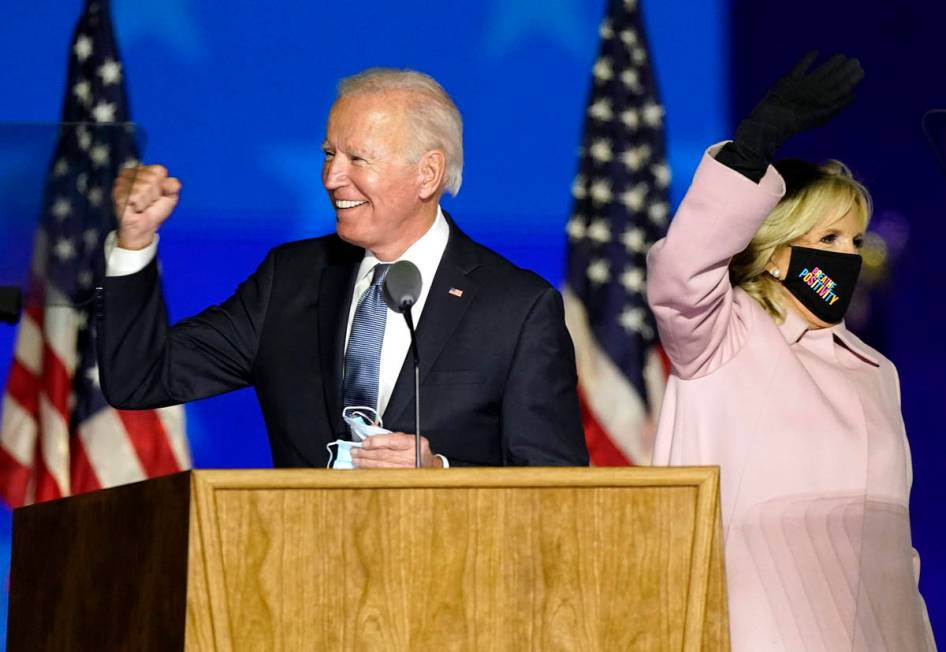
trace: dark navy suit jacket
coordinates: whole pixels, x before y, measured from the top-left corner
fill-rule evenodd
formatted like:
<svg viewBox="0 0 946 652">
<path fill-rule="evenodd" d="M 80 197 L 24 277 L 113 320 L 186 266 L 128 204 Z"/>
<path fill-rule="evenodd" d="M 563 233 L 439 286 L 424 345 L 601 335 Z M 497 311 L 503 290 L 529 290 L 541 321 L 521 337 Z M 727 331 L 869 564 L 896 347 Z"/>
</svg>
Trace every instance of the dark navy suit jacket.
<svg viewBox="0 0 946 652">
<path fill-rule="evenodd" d="M 325 466 L 328 461 L 327 443 L 349 435 L 342 419 L 341 385 L 345 335 L 355 276 L 364 252 L 332 235 L 282 245 L 272 250 L 256 271 L 224 302 L 169 328 L 155 260 L 135 275 L 105 278 L 98 296 L 97 339 L 101 384 L 107 400 L 117 408 L 142 409 L 186 402 L 253 385 L 266 421 L 275 467 Z M 451 233 L 417 328 L 421 373 L 421 427 L 434 452 L 445 455 L 452 465 L 586 465 L 588 461 L 577 400 L 574 349 L 564 324 L 561 295 L 545 281 L 471 240 L 448 218 Z M 385 428 L 411 433 L 414 429 L 413 368 L 408 354 L 383 417 Z"/>
</svg>

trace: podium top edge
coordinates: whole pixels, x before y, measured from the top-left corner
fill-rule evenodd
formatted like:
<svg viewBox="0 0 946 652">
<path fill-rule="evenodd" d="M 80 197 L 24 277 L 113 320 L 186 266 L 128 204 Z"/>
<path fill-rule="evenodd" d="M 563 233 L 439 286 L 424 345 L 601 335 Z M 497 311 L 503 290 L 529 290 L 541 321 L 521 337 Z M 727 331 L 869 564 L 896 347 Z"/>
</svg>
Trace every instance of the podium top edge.
<svg viewBox="0 0 946 652">
<path fill-rule="evenodd" d="M 707 467 L 603 467 L 595 468 L 573 467 L 539 468 L 535 467 L 423 469 L 373 470 L 281 469 L 199 470 L 191 471 L 197 483 L 209 485 L 219 489 L 288 489 L 321 488 L 353 489 L 364 488 L 433 488 L 616 487 L 698 487 L 705 483 L 718 484 L 719 467 Z"/>
</svg>

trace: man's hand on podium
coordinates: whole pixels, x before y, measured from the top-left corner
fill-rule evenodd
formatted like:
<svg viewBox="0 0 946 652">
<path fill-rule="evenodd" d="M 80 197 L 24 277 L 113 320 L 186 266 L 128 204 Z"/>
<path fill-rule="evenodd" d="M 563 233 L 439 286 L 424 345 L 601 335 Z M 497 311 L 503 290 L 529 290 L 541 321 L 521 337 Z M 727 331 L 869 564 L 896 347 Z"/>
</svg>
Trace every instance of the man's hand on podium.
<svg viewBox="0 0 946 652">
<path fill-rule="evenodd" d="M 375 435 L 365 438 L 360 448 L 351 448 L 352 459 L 356 468 L 415 468 L 415 444 L 414 435 L 401 432 Z M 427 437 L 421 437 L 421 456 L 422 466 L 426 468 L 443 468 L 443 463 L 441 458 L 432 453 Z"/>
</svg>

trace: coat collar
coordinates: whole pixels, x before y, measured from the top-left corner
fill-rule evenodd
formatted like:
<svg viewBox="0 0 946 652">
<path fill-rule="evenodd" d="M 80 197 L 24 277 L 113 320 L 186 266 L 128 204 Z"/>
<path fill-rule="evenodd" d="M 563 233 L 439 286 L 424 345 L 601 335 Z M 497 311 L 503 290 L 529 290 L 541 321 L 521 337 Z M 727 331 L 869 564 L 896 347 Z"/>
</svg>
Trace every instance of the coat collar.
<svg viewBox="0 0 946 652">
<path fill-rule="evenodd" d="M 831 328 L 831 330 L 839 343 L 864 361 L 876 367 L 880 366 L 877 353 L 870 347 L 865 344 L 855 335 L 847 329 L 843 320 L 841 323 Z"/>
<path fill-rule="evenodd" d="M 792 306 L 785 305 L 785 320 L 779 325 L 779 329 L 785 340 L 790 345 L 797 343 L 804 337 L 814 337 L 827 336 L 829 332 L 836 342 L 873 366 L 880 366 L 876 353 L 856 336 L 847 329 L 844 321 L 825 329 L 810 329 L 807 323 Z"/>
</svg>

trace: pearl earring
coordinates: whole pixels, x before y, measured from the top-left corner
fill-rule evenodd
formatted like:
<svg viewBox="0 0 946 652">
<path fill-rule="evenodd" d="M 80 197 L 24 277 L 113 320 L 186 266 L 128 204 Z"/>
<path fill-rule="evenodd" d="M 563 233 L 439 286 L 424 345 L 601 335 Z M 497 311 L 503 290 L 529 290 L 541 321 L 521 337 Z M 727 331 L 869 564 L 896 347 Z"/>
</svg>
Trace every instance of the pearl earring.
<svg viewBox="0 0 946 652">
<path fill-rule="evenodd" d="M 780 278 L 780 272 L 777 268 L 775 269 L 774 269 L 770 272 L 773 277 L 777 279 Z"/>
</svg>

